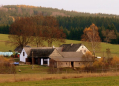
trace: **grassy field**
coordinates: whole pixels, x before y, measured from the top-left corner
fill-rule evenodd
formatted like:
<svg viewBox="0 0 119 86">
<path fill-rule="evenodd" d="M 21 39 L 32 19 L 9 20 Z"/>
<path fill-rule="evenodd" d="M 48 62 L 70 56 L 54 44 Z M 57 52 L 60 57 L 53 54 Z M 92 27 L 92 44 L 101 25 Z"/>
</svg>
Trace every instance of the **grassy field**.
<svg viewBox="0 0 119 86">
<path fill-rule="evenodd" d="M 82 78 L 78 78 L 64 79 L 66 78 L 62 79 L 48 80 L 33 81 L 29 81 L 19 82 L 13 82 L 15 83 L 11 82 L 0 83 L 0 86 L 118 86 L 119 84 L 119 76 L 109 76 L 107 77 L 94 77 Z"/>
<path fill-rule="evenodd" d="M 101 43 L 101 47 L 100 51 L 97 51 L 99 52 L 95 54 L 98 56 L 106 56 L 106 49 L 109 48 L 110 48 L 112 55 L 113 56 L 118 56 L 119 58 L 119 48 L 118 50 L 119 46 L 119 45 L 109 44 L 105 43 Z M 11 50 L 13 51 L 15 47 L 12 46 L 5 43 L 5 41 L 9 40 L 8 35 L 4 34 L 0 34 L 0 51 L 4 51 L 5 52 Z M 76 44 L 77 43 L 81 43 L 81 41 L 73 40 L 66 40 L 65 44 L 66 42 L 68 44 L 72 43 Z M 54 46 L 57 47 L 63 43 L 54 42 L 56 43 L 53 43 Z M 44 45 L 47 46 L 47 44 L 48 43 L 44 42 Z M 36 47 L 36 46 L 32 44 L 33 45 L 29 44 L 31 46 Z M 88 46 L 85 47 L 89 48 Z M 92 49 L 88 49 L 90 50 Z"/>
<path fill-rule="evenodd" d="M 62 79 L 66 79 L 81 78 L 95 77 L 99 78 L 97 77 L 113 76 L 119 76 L 119 72 L 113 72 L 97 73 L 92 73 L 88 72 L 90 73 L 84 72 L 78 72 L 77 70 L 73 70 L 71 67 L 70 70 L 67 71 L 63 70 L 64 72 L 61 73 L 49 74 L 48 69 L 49 67 L 46 66 L 34 65 L 34 67 L 35 68 L 31 69 L 32 68 L 31 66 L 33 65 L 19 65 L 21 66 L 16 66 L 16 72 L 18 73 L 14 74 L 0 74 L 0 84 L 3 83 L 13 82 L 17 83 L 15 82 L 28 81 L 40 81 L 45 80 L 43 81 L 47 80 L 51 80 Z M 18 71 L 20 68 L 21 72 Z"/>
<path fill-rule="evenodd" d="M 12 52 L 15 48 L 16 47 L 12 46 L 11 45 L 6 43 L 6 41 L 10 40 L 9 39 L 7 34 L 0 34 L 0 51 L 5 52 L 10 51 L 8 50 L 12 50 Z M 72 40 L 66 40 L 66 43 L 82 43 L 80 41 Z M 56 43 L 53 43 L 54 46 L 57 47 L 63 43 L 54 42 Z M 28 44 L 31 46 L 36 47 L 34 44 Z M 45 46 L 49 46 L 48 45 L 45 41 L 44 44 Z"/>
</svg>

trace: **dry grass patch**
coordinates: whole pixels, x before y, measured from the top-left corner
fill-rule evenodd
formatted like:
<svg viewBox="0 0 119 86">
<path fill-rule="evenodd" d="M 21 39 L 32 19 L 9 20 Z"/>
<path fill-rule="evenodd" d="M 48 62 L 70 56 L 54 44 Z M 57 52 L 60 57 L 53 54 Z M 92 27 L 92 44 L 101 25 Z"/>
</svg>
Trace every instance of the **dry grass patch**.
<svg viewBox="0 0 119 86">
<path fill-rule="evenodd" d="M 47 80 L 59 79 L 63 79 L 78 78 L 92 77 L 96 77 L 111 76 L 119 76 L 119 72 L 108 72 L 106 73 L 87 73 L 73 74 L 15 74 L 15 76 L 12 74 L 1 74 L 0 77 L 0 82 L 15 82 L 28 81 L 32 81 Z"/>
</svg>

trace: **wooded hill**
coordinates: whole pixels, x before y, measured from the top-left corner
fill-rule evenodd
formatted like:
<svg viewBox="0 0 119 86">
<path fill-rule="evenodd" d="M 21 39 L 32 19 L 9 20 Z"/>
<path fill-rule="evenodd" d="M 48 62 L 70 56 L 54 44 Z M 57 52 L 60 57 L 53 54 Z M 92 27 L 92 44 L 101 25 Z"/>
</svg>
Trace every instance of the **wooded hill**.
<svg viewBox="0 0 119 86">
<path fill-rule="evenodd" d="M 58 19 L 57 20 L 59 23 L 60 28 L 63 29 L 66 34 L 67 38 L 66 36 L 67 39 L 77 40 L 81 40 L 81 36 L 85 27 L 89 27 L 93 22 L 99 29 L 99 33 L 102 40 L 103 41 L 104 41 L 103 38 L 101 31 L 104 30 L 108 29 L 113 30 L 115 31 L 116 35 L 118 35 L 119 29 L 119 15 L 103 14 L 102 13 L 94 14 L 80 12 L 72 11 L 67 11 L 63 9 L 60 10 L 56 8 L 37 7 L 33 6 L 21 5 L 7 5 L 5 6 L 1 6 L 0 9 L 0 33 L 7 34 L 9 33 L 9 25 L 11 25 L 15 20 L 15 18 L 26 17 L 34 16 L 37 15 L 50 16 L 54 16 Z M 119 35 L 112 43 L 118 44 L 119 42 Z"/>
<path fill-rule="evenodd" d="M 47 16 L 45 15 L 52 16 L 69 16 L 67 17 L 81 16 L 90 17 L 88 16 L 95 17 L 102 17 L 107 18 L 105 17 L 111 18 L 115 18 L 113 19 L 118 18 L 119 18 L 119 15 L 112 15 L 99 13 L 95 14 L 86 13 L 73 11 L 74 10 L 70 11 L 67 11 L 63 9 L 60 10 L 56 8 L 49 8 L 43 7 L 39 7 L 24 5 L 4 5 L 6 6 L 1 6 L 0 9 L 0 25 L 9 24 L 9 25 L 14 21 L 16 17 L 22 17 L 31 16 L 38 15 L 42 15 Z"/>
</svg>

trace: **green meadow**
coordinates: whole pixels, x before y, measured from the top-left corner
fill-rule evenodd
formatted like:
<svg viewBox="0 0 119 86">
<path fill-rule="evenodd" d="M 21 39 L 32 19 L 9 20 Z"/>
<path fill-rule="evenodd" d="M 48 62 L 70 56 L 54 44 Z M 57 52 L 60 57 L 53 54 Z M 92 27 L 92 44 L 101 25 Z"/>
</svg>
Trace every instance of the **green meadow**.
<svg viewBox="0 0 119 86">
<path fill-rule="evenodd" d="M 106 43 L 101 43 L 101 47 L 99 51 L 97 49 L 96 55 L 99 56 L 106 56 L 107 54 L 106 53 L 106 49 L 109 48 L 112 54 L 112 56 L 118 56 L 119 58 L 119 45 L 117 45 Z M 7 34 L 0 34 L 0 51 L 7 52 L 7 51 L 12 50 L 12 52 L 15 48 L 16 47 L 12 46 L 8 43 L 5 42 L 9 40 L 9 39 Z M 65 44 L 69 44 L 74 43 L 74 44 L 79 43 L 83 43 L 81 41 L 73 40 L 67 40 L 66 38 Z M 54 45 L 56 47 L 60 46 L 60 45 L 64 43 L 55 42 L 54 41 L 52 45 Z M 29 44 L 30 46 L 35 47 L 37 46 L 34 44 Z M 45 46 L 49 46 L 48 45 L 45 41 L 44 44 Z M 86 44 L 85 46 L 91 51 L 91 50 Z"/>
</svg>

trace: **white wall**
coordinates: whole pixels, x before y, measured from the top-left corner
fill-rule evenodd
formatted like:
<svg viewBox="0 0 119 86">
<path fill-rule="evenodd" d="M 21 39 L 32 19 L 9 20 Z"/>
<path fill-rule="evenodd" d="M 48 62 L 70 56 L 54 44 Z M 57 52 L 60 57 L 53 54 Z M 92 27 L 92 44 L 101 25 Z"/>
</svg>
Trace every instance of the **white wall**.
<svg viewBox="0 0 119 86">
<path fill-rule="evenodd" d="M 43 58 L 41 58 L 41 65 L 43 65 Z"/>
<path fill-rule="evenodd" d="M 22 62 L 26 62 L 27 55 L 24 49 L 23 49 L 20 55 L 20 61 Z M 25 52 L 25 55 L 23 57 L 23 52 Z"/>
<path fill-rule="evenodd" d="M 82 51 L 83 55 L 84 54 L 88 51 L 90 51 L 83 45 L 82 44 L 76 52 L 78 52 Z M 85 51 L 86 51 L 86 52 L 85 53 Z"/>
</svg>

